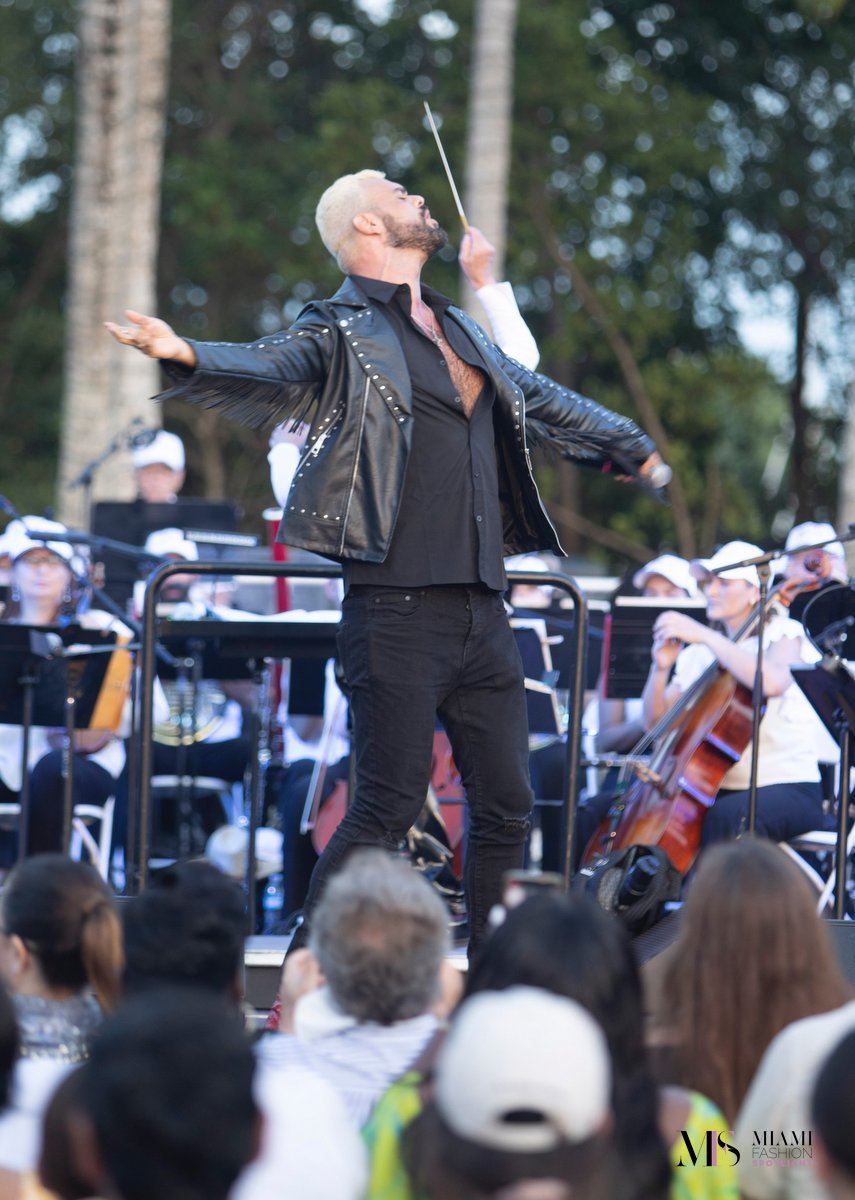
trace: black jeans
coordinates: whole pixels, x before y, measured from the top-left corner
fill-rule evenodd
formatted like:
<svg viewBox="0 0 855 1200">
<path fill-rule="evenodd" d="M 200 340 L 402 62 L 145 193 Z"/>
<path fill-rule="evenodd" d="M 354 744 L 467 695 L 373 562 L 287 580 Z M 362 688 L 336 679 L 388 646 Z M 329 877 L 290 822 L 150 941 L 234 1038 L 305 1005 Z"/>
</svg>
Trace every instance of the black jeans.
<svg viewBox="0 0 855 1200">
<path fill-rule="evenodd" d="M 500 899 L 503 872 L 521 867 L 533 798 L 528 773 L 528 734 L 522 665 L 500 596 L 480 585 L 404 589 L 352 587 L 343 601 L 338 647 L 351 709 L 353 750 L 356 763 L 356 791 L 345 817 L 318 862 L 305 903 L 309 915 L 329 878 L 354 846 L 378 846 L 395 851 L 424 805 L 430 776 L 433 736 L 437 715 L 446 729 L 466 793 L 469 815 L 465 873 L 471 952 L 483 941 L 489 908 Z"/>
</svg>

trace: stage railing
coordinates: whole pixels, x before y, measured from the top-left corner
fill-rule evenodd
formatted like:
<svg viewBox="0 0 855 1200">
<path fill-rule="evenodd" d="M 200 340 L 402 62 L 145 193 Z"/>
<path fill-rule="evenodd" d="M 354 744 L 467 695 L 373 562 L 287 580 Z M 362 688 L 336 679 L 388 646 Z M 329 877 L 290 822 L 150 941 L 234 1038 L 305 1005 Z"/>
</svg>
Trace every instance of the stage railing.
<svg viewBox="0 0 855 1200">
<path fill-rule="evenodd" d="M 173 575 L 223 576 L 225 565 L 234 566 L 234 574 L 253 577 L 297 577 L 309 579 L 329 579 L 341 577 L 341 570 L 335 565 L 264 561 L 235 564 L 202 560 L 169 562 L 159 566 L 148 576 L 143 600 L 139 698 L 139 743 L 136 778 L 129 781 L 128 838 L 128 890 L 133 893 L 144 888 L 147 880 L 151 821 L 151 785 L 154 723 L 153 708 L 157 630 L 156 604 L 161 585 Z M 572 598 L 574 606 L 574 639 L 573 684 L 569 695 L 565 775 L 566 793 L 565 800 L 566 834 L 564 853 L 564 879 L 566 888 L 570 885 L 575 845 L 575 822 L 581 761 L 581 728 L 584 700 L 588 622 L 586 598 L 576 580 L 560 574 L 508 571 L 509 583 L 548 587 L 564 592 Z M 247 887 L 251 920 L 255 910 L 255 833 L 259 816 L 256 803 L 259 764 L 254 754 L 251 765 L 248 842 Z M 135 848 L 137 871 L 133 870 Z"/>
</svg>

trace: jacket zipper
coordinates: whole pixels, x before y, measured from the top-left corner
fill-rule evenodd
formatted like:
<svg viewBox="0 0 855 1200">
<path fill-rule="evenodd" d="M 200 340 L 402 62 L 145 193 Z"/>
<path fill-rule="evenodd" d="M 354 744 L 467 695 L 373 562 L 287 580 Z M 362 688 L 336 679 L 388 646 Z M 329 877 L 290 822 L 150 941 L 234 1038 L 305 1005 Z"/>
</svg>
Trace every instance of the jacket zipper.
<svg viewBox="0 0 855 1200">
<path fill-rule="evenodd" d="M 352 500 L 355 489 L 355 481 L 360 461 L 368 395 L 370 381 L 366 378 L 363 389 L 357 440 L 357 446 L 352 469 L 350 484 L 342 525 L 342 530 L 339 548 L 339 553 L 343 552 L 349 514 Z"/>
</svg>

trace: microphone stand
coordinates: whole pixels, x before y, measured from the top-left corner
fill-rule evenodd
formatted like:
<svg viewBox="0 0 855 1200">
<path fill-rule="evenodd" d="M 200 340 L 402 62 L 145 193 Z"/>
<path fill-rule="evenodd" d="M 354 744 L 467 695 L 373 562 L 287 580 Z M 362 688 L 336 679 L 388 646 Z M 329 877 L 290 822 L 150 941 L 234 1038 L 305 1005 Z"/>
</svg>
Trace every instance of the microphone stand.
<svg viewBox="0 0 855 1200">
<path fill-rule="evenodd" d="M 752 695 L 752 729 L 751 748 L 752 756 L 749 785 L 747 830 L 750 835 L 755 834 L 757 819 L 757 798 L 760 724 L 763 706 L 763 676 L 764 634 L 772 560 L 775 555 L 767 555 L 756 565 L 760 581 L 760 592 L 758 606 L 758 645 Z"/>
<path fill-rule="evenodd" d="M 89 462 L 81 471 L 68 485 L 68 490 L 84 489 L 84 513 L 86 526 L 90 525 L 92 484 L 95 473 L 106 461 L 123 448 L 133 448 L 135 438 L 142 433 L 145 423 L 141 418 L 134 418 L 125 429 L 114 437 L 103 452 Z"/>
</svg>

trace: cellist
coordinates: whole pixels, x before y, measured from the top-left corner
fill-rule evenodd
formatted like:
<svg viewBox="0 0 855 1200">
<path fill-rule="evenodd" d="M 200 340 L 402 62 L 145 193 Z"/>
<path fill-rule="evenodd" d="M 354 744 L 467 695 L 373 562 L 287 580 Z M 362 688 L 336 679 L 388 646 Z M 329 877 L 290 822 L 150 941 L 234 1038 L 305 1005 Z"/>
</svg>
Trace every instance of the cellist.
<svg viewBox="0 0 855 1200">
<path fill-rule="evenodd" d="M 818 757 L 829 742 L 821 722 L 789 670 L 794 664 L 816 662 L 818 655 L 800 625 L 772 600 L 763 632 L 763 692 L 765 711 L 760 724 L 758 763 L 757 833 L 781 842 L 825 825 Z M 735 634 L 752 615 L 759 598 L 760 581 L 756 567 L 740 567 L 716 575 L 715 569 L 763 554 L 759 547 L 739 540 L 724 545 L 709 559 L 693 560 L 692 570 L 706 598 L 708 626 L 678 612 L 665 612 L 655 621 L 651 669 L 643 692 L 643 720 L 648 730 L 668 711 L 714 660 L 748 689 L 753 689 L 758 652 L 757 634 L 735 641 Z M 747 822 L 751 759 L 750 745 L 726 775 L 702 826 L 702 845 L 736 836 Z"/>
</svg>

